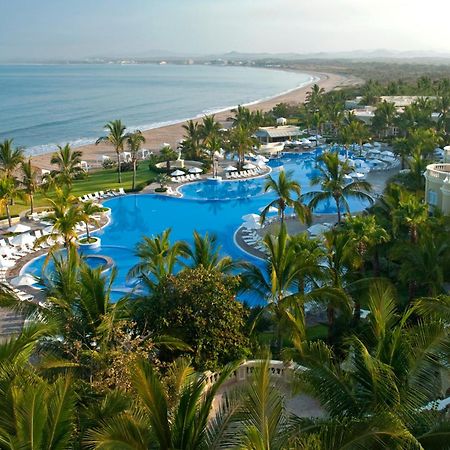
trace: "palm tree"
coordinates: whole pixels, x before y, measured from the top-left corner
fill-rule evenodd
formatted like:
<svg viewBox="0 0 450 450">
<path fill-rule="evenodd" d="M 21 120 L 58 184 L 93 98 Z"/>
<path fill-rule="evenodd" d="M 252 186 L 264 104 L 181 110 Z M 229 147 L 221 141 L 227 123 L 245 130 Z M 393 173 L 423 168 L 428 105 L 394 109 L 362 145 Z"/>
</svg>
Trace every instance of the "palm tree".
<svg viewBox="0 0 450 450">
<path fill-rule="evenodd" d="M 374 114 L 373 122 L 372 124 L 375 129 L 379 131 L 381 137 L 381 132 L 383 132 L 385 137 L 389 135 L 388 130 L 393 127 L 397 113 L 397 111 L 394 103 L 388 102 L 385 100 L 378 104 Z"/>
<path fill-rule="evenodd" d="M 166 167 L 167 173 L 170 173 L 171 169 L 171 161 L 176 160 L 178 156 L 176 152 L 169 146 L 164 146 L 160 151 L 160 157 L 164 160 L 162 161 L 166 161 Z"/>
<path fill-rule="evenodd" d="M 202 122 L 201 128 L 200 130 L 202 139 L 204 144 L 207 144 L 211 139 L 215 138 L 219 135 L 220 131 L 220 123 L 216 121 L 214 114 L 209 116 L 204 116 Z"/>
<path fill-rule="evenodd" d="M 188 256 L 189 248 L 185 242 L 178 241 L 173 244 L 170 243 L 170 234 L 171 230 L 167 229 L 162 233 L 152 238 L 148 237 L 144 237 L 142 241 L 137 246 L 136 251 L 136 255 L 139 259 L 138 263 L 130 269 L 128 277 L 133 278 L 138 276 L 144 279 L 151 289 L 156 284 L 165 277 L 173 273 L 177 265 L 181 262 L 181 258 Z"/>
<path fill-rule="evenodd" d="M 103 210 L 103 208 L 97 204 L 95 204 L 91 201 L 82 203 L 80 206 L 82 220 L 85 224 L 86 230 L 86 235 L 88 242 L 90 239 L 90 232 L 89 225 L 92 224 L 98 227 L 98 220 L 94 219 L 94 215 L 101 213 Z"/>
<path fill-rule="evenodd" d="M 77 203 L 77 199 L 72 195 L 68 189 L 56 188 L 55 195 L 53 198 L 48 198 L 49 203 L 51 204 L 52 212 L 46 217 L 46 221 L 50 222 L 53 226 L 53 230 L 51 234 L 38 239 L 38 242 L 47 241 L 49 238 L 55 241 L 54 249 L 56 248 L 58 239 L 61 237 L 66 248 L 76 245 L 77 236 L 76 225 L 84 220 L 84 216 L 81 209 Z"/>
<path fill-rule="evenodd" d="M 347 161 L 340 161 L 338 153 L 329 152 L 321 155 L 318 159 L 322 164 L 318 165 L 319 174 L 311 179 L 311 185 L 320 184 L 322 191 L 314 191 L 303 194 L 302 198 L 309 200 L 309 208 L 313 209 L 317 207 L 320 202 L 332 199 L 335 201 L 339 224 L 341 221 L 341 207 L 344 207 L 347 213 L 351 212 L 346 198 L 355 198 L 363 200 L 368 200 L 371 204 L 373 200 L 369 193 L 371 190 L 371 185 L 366 181 L 353 181 L 347 184 L 346 179 L 343 177 L 354 170 Z"/>
<path fill-rule="evenodd" d="M 73 380 L 68 376 L 58 378 L 49 382 L 24 374 L 8 384 L 0 397 L 0 407 L 2 411 L 2 425 L 0 429 L 0 437 L 1 447 L 6 450 L 13 450 L 19 448 L 37 448 L 51 450 L 59 450 L 65 448 L 72 448 L 75 440 L 75 412 L 76 396 L 72 386 Z"/>
<path fill-rule="evenodd" d="M 436 397 L 441 381 L 440 369 L 448 352 L 448 334 L 445 330 L 445 323 L 432 315 L 424 315 L 415 305 L 399 315 L 392 289 L 389 285 L 377 282 L 369 290 L 367 330 L 361 338 L 354 336 L 349 337 L 347 356 L 343 362 L 331 348 L 320 342 L 310 344 L 308 349 L 303 349 L 303 356 L 299 363 L 308 370 L 303 370 L 298 374 L 303 390 L 318 399 L 327 412 L 327 419 L 318 421 L 305 429 L 305 433 L 326 433 L 332 439 L 328 444 L 347 433 L 354 434 L 353 439 L 345 446 L 326 445 L 320 448 L 395 448 L 441 448 L 448 437 L 448 428 L 438 416 L 423 411 L 424 406 Z M 413 315 L 419 316 L 418 320 L 410 321 Z M 425 443 L 435 443 L 428 447 Z"/>
<path fill-rule="evenodd" d="M 231 150 L 238 158 L 238 166 L 241 170 L 245 162 L 245 156 L 246 152 L 250 151 L 254 145 L 256 145 L 256 140 L 252 137 L 253 131 L 248 125 L 239 124 L 233 128 L 230 134 L 230 144 Z"/>
<path fill-rule="evenodd" d="M 22 162 L 21 167 L 23 175 L 21 182 L 24 188 L 24 190 L 29 199 L 30 203 L 30 211 L 32 215 L 34 211 L 34 195 L 39 188 L 38 176 L 38 172 L 32 166 L 30 157 L 26 162 Z"/>
<path fill-rule="evenodd" d="M 282 338 L 283 322 L 285 319 L 285 312 L 289 304 L 295 295 L 295 288 L 298 282 L 299 268 L 296 256 L 295 248 L 284 224 L 283 223 L 278 236 L 266 235 L 263 241 L 267 249 L 268 255 L 264 264 L 263 269 L 252 265 L 247 265 L 245 270 L 242 275 L 248 285 L 265 297 L 268 303 L 267 308 L 274 317 L 276 324 L 276 346 L 278 354 L 281 350 L 282 346 Z M 294 293 L 290 291 L 294 288 Z"/>
<path fill-rule="evenodd" d="M 22 191 L 18 190 L 14 179 L 4 176 L 6 177 L 0 178 L 0 206 L 4 208 L 6 212 L 7 217 L 9 226 L 12 226 L 11 217 L 10 205 L 15 198 L 21 198 L 24 196 Z"/>
<path fill-rule="evenodd" d="M 314 84 L 311 89 L 312 90 L 308 92 L 306 96 L 306 101 L 307 105 L 310 110 L 315 111 L 319 109 L 322 104 L 323 100 L 323 97 L 325 93 L 325 90 L 318 85 Z"/>
<path fill-rule="evenodd" d="M 24 150 L 18 147 L 14 148 L 13 145 L 13 139 L 3 141 L 0 145 L 0 169 L 3 170 L 6 177 L 10 177 L 21 163 L 23 162 L 24 158 Z"/>
<path fill-rule="evenodd" d="M 373 252 L 373 258 L 372 263 L 374 274 L 375 276 L 379 276 L 379 266 L 378 245 L 385 243 L 389 240 L 389 236 L 385 229 L 379 225 L 375 216 L 373 215 L 357 215 L 355 216 L 349 216 L 343 224 L 343 230 L 348 233 L 354 244 L 357 253 L 361 259 L 360 263 L 363 270 L 364 266 L 364 261 L 367 255 Z"/>
<path fill-rule="evenodd" d="M 404 170 L 405 168 L 406 162 L 408 157 L 410 156 L 411 152 L 410 146 L 407 138 L 405 137 L 399 137 L 401 138 L 396 138 L 393 142 L 393 149 L 395 154 L 400 157 L 401 163 L 401 169 Z"/>
<path fill-rule="evenodd" d="M 233 366 L 225 367 L 216 381 L 207 387 L 205 375 L 196 374 L 185 360 L 178 360 L 170 371 L 168 391 L 149 362 L 140 360 L 133 370 L 133 386 L 141 407 L 132 409 L 111 420 L 107 420 L 99 427 L 88 433 L 87 444 L 97 449 L 135 448 L 146 449 L 151 448 L 189 450 L 209 448 L 221 448 L 221 444 L 226 444 L 228 420 L 231 414 L 222 414 L 220 410 L 213 413 L 213 401 L 219 389 L 237 367 Z"/>
<path fill-rule="evenodd" d="M 50 180 L 54 182 L 59 186 L 66 187 L 71 187 L 73 180 L 78 176 L 84 172 L 80 165 L 81 163 L 82 152 L 77 150 L 72 150 L 69 144 L 67 144 L 63 147 L 58 145 L 58 151 L 52 154 L 51 161 L 50 159 L 51 164 L 57 165 L 58 168 L 50 172 Z"/>
<path fill-rule="evenodd" d="M 106 142 L 113 146 L 116 153 L 117 158 L 118 174 L 118 182 L 121 183 L 122 181 L 121 176 L 120 153 L 124 151 L 124 146 L 128 137 L 126 133 L 126 126 L 119 120 L 113 120 L 115 121 L 108 122 L 105 126 L 105 130 L 108 131 L 108 135 L 101 137 L 96 141 L 96 145 L 102 142 Z"/>
<path fill-rule="evenodd" d="M 312 115 L 311 120 L 311 125 L 315 128 L 316 132 L 316 146 L 318 146 L 318 138 L 317 136 L 322 133 L 322 128 L 326 120 L 325 116 L 319 111 L 315 111 Z"/>
<path fill-rule="evenodd" d="M 301 221 L 304 222 L 309 223 L 311 219 L 310 210 L 300 201 L 301 195 L 301 187 L 299 183 L 292 179 L 292 172 L 281 171 L 277 180 L 270 175 L 267 178 L 264 187 L 264 192 L 274 192 L 277 197 L 264 208 L 261 214 L 261 220 L 263 223 L 271 207 L 276 207 L 281 219 L 281 223 L 284 223 L 285 215 L 285 211 L 287 207 L 292 207 Z M 292 198 L 292 194 L 297 194 L 297 199 Z"/>
<path fill-rule="evenodd" d="M 131 158 L 133 166 L 133 170 L 132 189 L 134 192 L 136 185 L 136 175 L 138 152 L 142 144 L 145 143 L 145 138 L 139 130 L 136 131 L 128 135 L 127 140 L 128 146 L 131 154 Z"/>
<path fill-rule="evenodd" d="M 225 274 L 232 272 L 239 265 L 229 256 L 220 257 L 220 247 L 217 242 L 217 236 L 206 233 L 203 237 L 196 231 L 194 231 L 194 239 L 193 246 L 188 248 L 187 253 L 191 260 L 191 264 L 188 265 L 194 268 L 202 265 L 206 270 L 219 272 Z"/>
<path fill-rule="evenodd" d="M 371 135 L 365 124 L 358 120 L 351 120 L 346 126 L 341 129 L 340 136 L 344 144 L 348 144 L 357 143 L 359 147 L 361 153 L 363 142 L 369 139 Z"/>
<path fill-rule="evenodd" d="M 194 159 L 199 159 L 201 155 L 200 143 L 201 141 L 203 131 L 202 126 L 197 122 L 192 121 L 194 120 L 190 120 L 182 126 L 186 133 L 182 145 L 183 150 L 187 157 Z"/>
</svg>

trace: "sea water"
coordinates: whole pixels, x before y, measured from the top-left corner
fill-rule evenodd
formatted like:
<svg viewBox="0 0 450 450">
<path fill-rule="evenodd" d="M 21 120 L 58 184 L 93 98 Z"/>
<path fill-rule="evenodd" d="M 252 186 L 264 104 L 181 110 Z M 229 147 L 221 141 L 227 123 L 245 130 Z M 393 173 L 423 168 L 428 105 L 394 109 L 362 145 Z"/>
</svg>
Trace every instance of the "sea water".
<svg viewBox="0 0 450 450">
<path fill-rule="evenodd" d="M 0 141 L 14 137 L 15 144 L 26 148 L 29 155 L 52 151 L 56 144 L 70 143 L 76 146 L 94 142 L 102 134 L 105 123 L 119 118 L 129 127 L 144 130 L 236 106 L 262 100 L 307 84 L 313 80 L 308 74 L 258 68 L 213 66 L 209 65 L 172 65 L 144 64 L 140 65 L 100 64 L 76 65 L 0 65 Z"/>
</svg>

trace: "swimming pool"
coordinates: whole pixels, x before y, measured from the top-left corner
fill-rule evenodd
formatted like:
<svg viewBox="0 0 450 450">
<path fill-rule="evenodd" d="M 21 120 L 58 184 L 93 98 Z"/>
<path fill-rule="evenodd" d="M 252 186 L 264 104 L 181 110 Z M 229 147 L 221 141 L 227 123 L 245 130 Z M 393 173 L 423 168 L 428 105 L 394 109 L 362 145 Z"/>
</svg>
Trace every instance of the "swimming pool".
<svg viewBox="0 0 450 450">
<path fill-rule="evenodd" d="M 111 222 L 107 227 L 95 233 L 102 241 L 101 248 L 86 251 L 87 255 L 99 254 L 112 258 L 118 271 L 114 286 L 117 295 L 129 290 L 136 285 L 136 280 L 127 280 L 126 276 L 129 270 L 137 261 L 134 251 L 137 243 L 146 235 L 154 235 L 171 227 L 171 241 L 182 240 L 191 242 L 194 229 L 202 235 L 207 232 L 216 234 L 222 247 L 222 252 L 235 258 L 244 259 L 259 265 L 261 261 L 241 251 L 234 243 L 234 233 L 242 223 L 242 216 L 251 213 L 258 213 L 259 208 L 266 206 L 274 197 L 272 193 L 263 193 L 264 178 L 250 180 L 228 181 L 219 182 L 213 181 L 205 181 L 186 185 L 180 188 L 183 198 L 177 198 L 155 195 L 138 194 L 112 198 L 103 203 L 112 209 Z M 288 154 L 269 163 L 273 170 L 272 174 L 275 178 L 280 170 L 292 170 L 295 178 L 301 183 L 303 193 L 318 188 L 310 187 L 310 181 L 316 171 L 315 153 L 309 154 Z M 24 273 L 41 274 L 43 261 L 42 257 L 35 260 L 23 269 Z M 335 213 L 334 202 L 325 202 L 316 209 L 316 213 Z M 367 207 L 367 202 L 353 199 L 349 199 L 351 211 L 358 211 Z"/>
</svg>

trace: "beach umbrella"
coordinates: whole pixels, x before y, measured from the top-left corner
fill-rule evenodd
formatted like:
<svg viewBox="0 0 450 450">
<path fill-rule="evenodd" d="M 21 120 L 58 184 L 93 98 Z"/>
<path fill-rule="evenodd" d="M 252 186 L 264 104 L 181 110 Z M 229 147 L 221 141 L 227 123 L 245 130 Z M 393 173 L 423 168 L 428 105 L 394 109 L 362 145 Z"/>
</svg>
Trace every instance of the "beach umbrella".
<svg viewBox="0 0 450 450">
<path fill-rule="evenodd" d="M 313 225 L 307 229 L 308 233 L 312 236 L 316 236 L 321 234 L 329 230 L 331 226 L 330 225 L 330 224 L 325 223 L 321 224 L 319 223 L 314 225 Z"/>
<path fill-rule="evenodd" d="M 263 155 L 257 155 L 255 159 L 257 160 L 255 161 L 261 161 L 265 163 L 269 162 L 269 159 L 267 158 Z"/>
<path fill-rule="evenodd" d="M 260 218 L 260 215 L 252 213 L 251 214 L 247 214 L 243 216 L 242 215 L 242 220 L 246 221 L 254 221 L 252 220 L 259 222 Z"/>
<path fill-rule="evenodd" d="M 373 145 L 375 147 L 381 147 L 382 145 L 382 144 L 378 142 L 374 142 Z"/>
<path fill-rule="evenodd" d="M 261 224 L 257 222 L 253 221 L 248 221 L 243 223 L 242 227 L 248 229 L 258 229 L 262 228 Z"/>
<path fill-rule="evenodd" d="M 33 244 L 36 239 L 36 238 L 32 236 L 29 234 L 21 234 L 11 239 L 11 244 L 15 246 L 23 246 L 29 244 Z"/>
<path fill-rule="evenodd" d="M 381 151 L 377 149 L 374 149 L 370 151 L 370 154 L 375 155 L 381 154 Z"/>
<path fill-rule="evenodd" d="M 381 155 L 390 157 L 394 157 L 395 156 L 394 153 L 388 150 L 381 152 Z"/>
<path fill-rule="evenodd" d="M 301 144 L 304 145 L 308 145 L 312 144 L 311 140 L 307 139 L 302 139 Z"/>
<path fill-rule="evenodd" d="M 354 172 L 356 173 L 352 174 L 352 177 L 357 179 L 361 179 L 365 177 L 365 174 L 360 172 Z"/>
<path fill-rule="evenodd" d="M 31 286 L 37 283 L 37 281 L 35 277 L 29 274 L 23 274 L 25 275 L 20 275 L 16 277 L 11 280 L 11 284 L 14 286 Z"/>
<path fill-rule="evenodd" d="M 372 144 L 368 143 L 367 143 L 363 144 L 364 149 L 365 148 L 369 148 L 369 149 L 373 148 Z"/>
<path fill-rule="evenodd" d="M 229 165 L 230 166 L 227 166 L 224 170 L 228 172 L 235 171 L 237 171 L 237 168 L 233 166 Z"/>
<path fill-rule="evenodd" d="M 177 169 L 178 170 L 176 170 L 170 174 L 172 175 L 170 176 L 181 176 L 186 174 L 182 171 Z"/>
<path fill-rule="evenodd" d="M 15 261 L 11 260 L 8 260 L 0 257 L 0 268 L 10 268 L 14 266 L 15 265 Z"/>
<path fill-rule="evenodd" d="M 11 232 L 12 233 L 23 233 L 31 230 L 31 228 L 29 226 L 19 223 L 8 228 L 7 231 Z"/>
<path fill-rule="evenodd" d="M 375 165 L 379 165 L 384 163 L 381 160 L 377 159 L 372 159 L 370 162 Z"/>
<path fill-rule="evenodd" d="M 189 173 L 195 173 L 193 174 L 202 173 L 202 170 L 199 168 L 197 167 L 193 167 L 189 169 L 189 171 L 188 169 Z"/>
<path fill-rule="evenodd" d="M 268 213 L 278 213 L 278 209 L 276 207 L 270 206 L 268 210 Z M 265 207 L 261 207 L 257 210 L 261 212 L 265 209 Z"/>
<path fill-rule="evenodd" d="M 16 254 L 15 253 L 14 249 L 8 246 L 0 246 L 0 255 L 5 256 L 10 256 L 14 254 Z"/>
<path fill-rule="evenodd" d="M 352 178 L 353 177 L 347 174 L 345 174 L 343 178 L 347 180 L 351 180 Z"/>
<path fill-rule="evenodd" d="M 243 168 L 244 170 L 248 170 L 255 169 L 256 167 L 255 165 L 251 163 L 248 163 L 244 165 Z"/>
</svg>

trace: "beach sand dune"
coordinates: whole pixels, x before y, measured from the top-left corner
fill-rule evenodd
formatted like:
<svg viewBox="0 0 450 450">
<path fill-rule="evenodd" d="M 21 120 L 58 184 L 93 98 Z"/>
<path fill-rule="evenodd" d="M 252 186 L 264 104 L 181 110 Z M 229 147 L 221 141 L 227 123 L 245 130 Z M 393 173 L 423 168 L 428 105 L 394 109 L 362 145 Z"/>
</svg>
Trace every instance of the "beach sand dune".
<svg viewBox="0 0 450 450">
<path fill-rule="evenodd" d="M 163 143 L 169 143 L 174 149 L 183 137 L 184 133 L 182 126 L 184 122 L 178 123 L 149 130 L 143 132 L 146 139 L 145 147 L 154 150 L 159 150 Z M 267 111 L 273 108 L 277 104 L 282 102 L 287 103 L 300 103 L 305 101 L 306 94 L 310 89 L 311 85 L 293 90 L 288 93 L 248 106 L 252 110 L 260 110 Z M 106 144 L 100 144 L 97 146 L 92 144 L 77 148 L 83 152 L 82 159 L 88 162 L 91 166 L 96 166 L 103 154 L 115 159 L 115 153 L 112 147 Z M 340 86 L 346 86 L 359 83 L 357 79 L 335 74 L 315 73 L 310 73 L 320 80 L 316 82 L 326 91 L 329 91 Z M 51 153 L 33 156 L 33 164 L 37 167 L 47 169 L 51 169 L 50 159 Z M 223 122 L 231 115 L 231 111 L 229 110 L 215 114 L 216 120 Z"/>
</svg>

